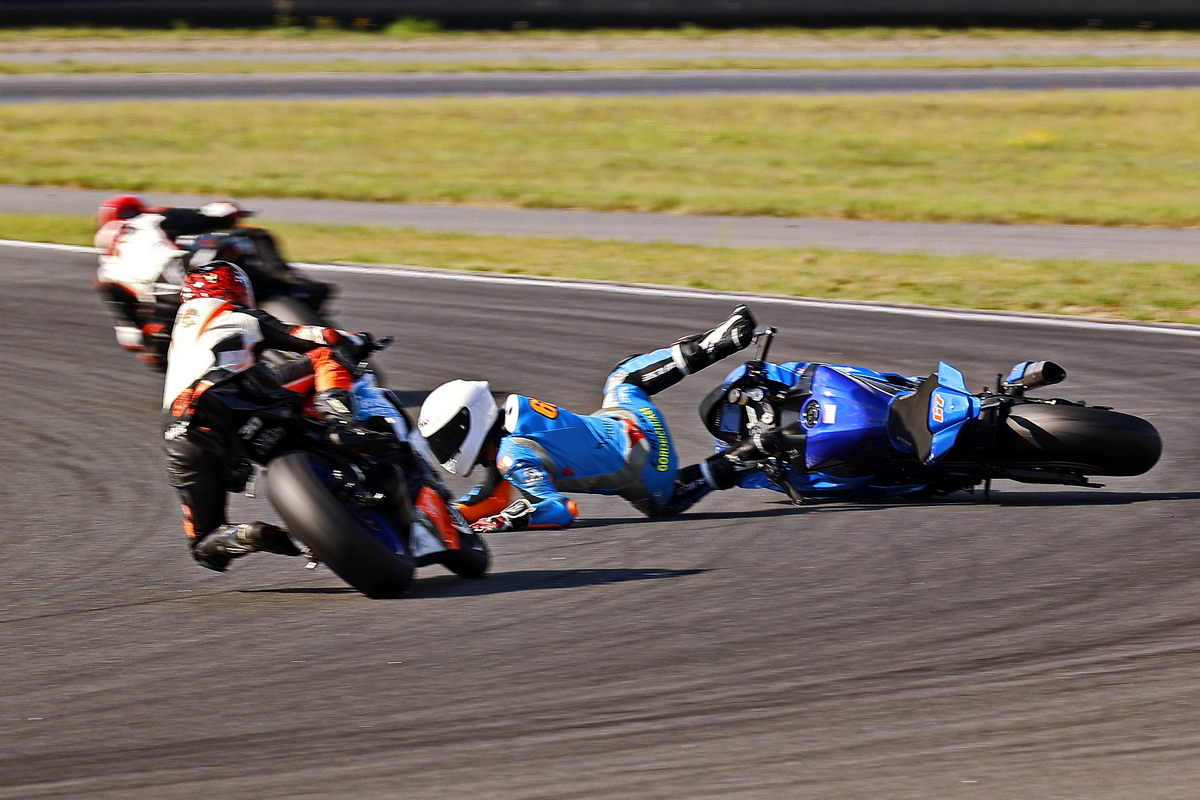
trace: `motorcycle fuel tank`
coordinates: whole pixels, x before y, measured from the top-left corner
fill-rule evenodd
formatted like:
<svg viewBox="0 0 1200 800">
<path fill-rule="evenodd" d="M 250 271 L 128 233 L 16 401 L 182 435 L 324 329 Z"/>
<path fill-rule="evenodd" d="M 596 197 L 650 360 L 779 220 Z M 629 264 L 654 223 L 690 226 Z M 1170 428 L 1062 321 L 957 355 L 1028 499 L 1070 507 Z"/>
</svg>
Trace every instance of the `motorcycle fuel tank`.
<svg viewBox="0 0 1200 800">
<path fill-rule="evenodd" d="M 890 447 L 887 431 L 888 408 L 892 394 L 831 366 L 823 364 L 810 364 L 792 399 L 797 416 L 793 425 L 804 432 L 804 468 L 809 471 L 821 471 L 849 475 L 857 472 L 854 465 L 861 464 L 864 470 L 870 470 L 865 462 L 874 451 Z"/>
</svg>

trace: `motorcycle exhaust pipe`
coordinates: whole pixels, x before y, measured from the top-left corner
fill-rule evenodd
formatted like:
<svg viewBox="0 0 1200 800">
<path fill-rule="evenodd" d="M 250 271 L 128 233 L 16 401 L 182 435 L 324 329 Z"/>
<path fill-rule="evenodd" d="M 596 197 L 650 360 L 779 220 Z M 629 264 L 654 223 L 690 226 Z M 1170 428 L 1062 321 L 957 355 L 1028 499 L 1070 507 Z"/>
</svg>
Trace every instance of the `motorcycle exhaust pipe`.
<svg viewBox="0 0 1200 800">
<path fill-rule="evenodd" d="M 1057 384 L 1063 381 L 1067 374 L 1065 369 L 1053 361 L 1027 361 L 1015 365 L 1002 385 L 1005 389 L 1022 392 L 1044 386 Z"/>
</svg>

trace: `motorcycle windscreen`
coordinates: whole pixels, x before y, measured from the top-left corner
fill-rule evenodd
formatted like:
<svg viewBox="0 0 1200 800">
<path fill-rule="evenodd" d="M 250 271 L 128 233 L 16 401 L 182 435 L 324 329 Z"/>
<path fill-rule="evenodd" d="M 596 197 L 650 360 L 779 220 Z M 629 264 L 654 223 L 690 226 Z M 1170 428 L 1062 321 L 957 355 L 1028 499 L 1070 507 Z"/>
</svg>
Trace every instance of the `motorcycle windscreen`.
<svg viewBox="0 0 1200 800">
<path fill-rule="evenodd" d="M 809 367 L 811 378 L 809 398 L 799 407 L 798 424 L 805 429 L 805 466 L 808 471 L 820 471 L 843 477 L 873 473 L 880 450 L 891 450 L 887 432 L 888 408 L 892 395 L 827 365 L 817 364 Z"/>
<path fill-rule="evenodd" d="M 898 446 L 914 451 L 919 461 L 927 466 L 936 463 L 953 447 L 965 423 L 979 415 L 981 407 L 980 400 L 968 391 L 962 372 L 941 361 L 938 372 L 923 381 L 916 392 L 897 398 L 889 408 L 888 433 Z"/>
</svg>

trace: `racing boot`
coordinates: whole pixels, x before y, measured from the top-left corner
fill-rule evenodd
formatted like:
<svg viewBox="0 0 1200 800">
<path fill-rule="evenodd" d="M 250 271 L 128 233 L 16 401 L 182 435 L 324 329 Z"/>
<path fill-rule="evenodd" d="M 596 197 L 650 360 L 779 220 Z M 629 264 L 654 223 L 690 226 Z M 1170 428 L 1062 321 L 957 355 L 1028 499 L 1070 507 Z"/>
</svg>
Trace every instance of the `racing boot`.
<svg viewBox="0 0 1200 800">
<path fill-rule="evenodd" d="M 668 347 L 628 359 L 617 366 L 605 386 L 606 405 L 616 404 L 618 400 L 610 396 L 621 383 L 628 383 L 642 388 L 650 395 L 654 395 L 676 384 L 686 376 L 703 369 L 749 345 L 753 339 L 755 320 L 745 305 L 739 305 L 725 321 L 711 330 L 682 338 Z"/>
<path fill-rule="evenodd" d="M 206 536 L 195 545 L 192 552 L 196 561 L 207 568 L 223 573 L 232 560 L 253 552 L 268 552 L 289 556 L 299 556 L 300 552 L 293 543 L 285 530 L 277 526 L 262 522 L 255 522 L 235 525 L 223 525 Z"/>
<path fill-rule="evenodd" d="M 739 305 L 722 324 L 706 332 L 682 338 L 672 345 L 672 355 L 683 364 L 686 372 L 690 374 L 700 370 L 750 345 L 754 335 L 755 321 L 749 309 L 744 305 Z"/>
<path fill-rule="evenodd" d="M 680 469 L 669 503 L 660 515 L 667 516 L 682 512 L 711 492 L 734 488 L 743 476 L 763 467 L 762 462 L 767 456 L 759 442 L 748 440 L 711 456 L 703 462 Z"/>
</svg>

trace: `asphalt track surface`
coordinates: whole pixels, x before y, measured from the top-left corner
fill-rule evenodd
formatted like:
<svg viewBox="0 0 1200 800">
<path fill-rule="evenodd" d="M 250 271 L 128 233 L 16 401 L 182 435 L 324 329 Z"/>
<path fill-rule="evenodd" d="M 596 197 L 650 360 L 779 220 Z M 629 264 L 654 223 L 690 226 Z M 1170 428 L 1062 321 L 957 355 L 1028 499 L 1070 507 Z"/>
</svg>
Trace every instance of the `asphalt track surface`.
<svg viewBox="0 0 1200 800">
<path fill-rule="evenodd" d="M 822 248 L 893 253 L 917 252 L 944 255 L 995 255 L 1014 258 L 1078 259 L 1102 261 L 1200 263 L 1200 229 L 1182 229 L 952 223 L 921 223 L 767 217 L 746 217 L 538 209 L 514 209 L 275 198 L 245 198 L 242 202 L 258 214 L 254 221 L 357 225 L 520 236 L 568 237 L 648 243 L 664 241 L 705 246 Z M 92 215 L 100 202 L 116 192 L 52 187 L 0 186 L 0 213 Z M 142 196 L 150 204 L 197 207 L 212 200 L 213 196 L 143 192 Z"/>
<path fill-rule="evenodd" d="M 426 567 L 405 599 L 369 602 L 328 573 L 270 554 L 247 557 L 224 576 L 204 571 L 188 559 L 163 471 L 157 422 L 160 380 L 114 346 L 107 316 L 89 288 L 94 255 L 1 246 L 0 343 L 4 346 L 0 502 L 0 798 L 448 797 L 527 798 L 1175 798 L 1191 796 L 1200 778 L 1200 693 L 1196 689 L 1200 643 L 1198 428 L 1189 386 L 1200 365 L 1195 329 L 1079 322 L 1076 328 L 999 315 L 751 301 L 761 323 L 781 326 L 777 357 L 832 360 L 923 374 L 941 357 L 963 368 L 973 386 L 1025 357 L 1057 359 L 1072 372 L 1060 393 L 1148 416 L 1164 435 L 1166 453 L 1152 473 L 1088 490 L 998 485 L 991 504 L 966 495 L 923 504 L 788 506 L 771 492 L 726 491 L 673 521 L 643 521 L 622 501 L 582 496 L 582 521 L 573 530 L 493 535 L 494 572 L 472 583 Z M 736 299 L 685 291 L 655 293 L 541 281 L 344 272 L 323 273 L 342 286 L 336 314 L 344 325 L 401 336 L 381 364 L 410 402 L 447 378 L 474 377 L 586 412 L 596 407 L 600 383 L 615 361 L 720 320 Z M 659 396 L 685 461 L 707 454 L 694 406 L 723 373 L 716 367 Z M 259 499 L 238 501 L 238 517 L 270 516 Z"/>
<path fill-rule="evenodd" d="M 151 74 L 0 75 L 0 103 L 135 101 L 280 98 L 295 99 L 408 98 L 451 96 L 639 96 L 864 93 L 965 92 L 992 90 L 1039 91 L 1058 89 L 1135 89 L 1200 87 L 1200 68 L 999 68 L 981 69 L 748 70 L 440 73 L 382 74 L 327 73 L 210 75 L 181 73 Z"/>
</svg>

